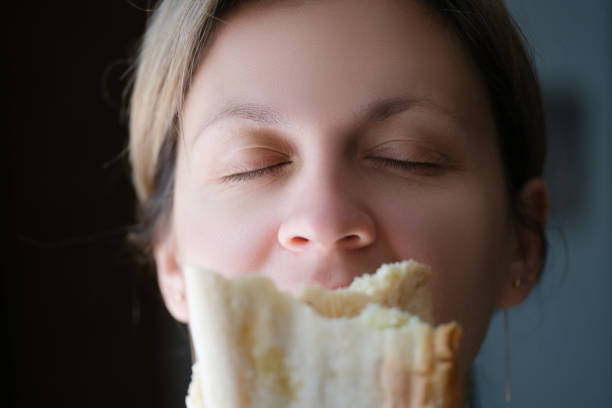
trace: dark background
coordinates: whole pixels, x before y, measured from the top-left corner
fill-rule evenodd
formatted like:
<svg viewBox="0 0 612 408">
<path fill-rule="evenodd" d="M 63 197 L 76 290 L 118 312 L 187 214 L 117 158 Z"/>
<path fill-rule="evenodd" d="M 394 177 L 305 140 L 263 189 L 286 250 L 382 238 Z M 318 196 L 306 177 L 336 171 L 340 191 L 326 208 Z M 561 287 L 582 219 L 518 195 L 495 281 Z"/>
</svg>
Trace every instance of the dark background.
<svg viewBox="0 0 612 408">
<path fill-rule="evenodd" d="M 6 178 L 2 210 L 8 241 L 3 247 L 2 313 L 5 380 L 0 405 L 20 407 L 183 407 L 190 362 L 186 331 L 171 319 L 161 301 L 153 274 L 136 261 L 135 253 L 126 242 L 126 235 L 133 223 L 135 204 L 125 152 L 128 125 L 122 114 L 122 94 L 127 82 L 126 73 L 145 26 L 147 1 L 116 0 L 100 2 L 74 1 L 46 2 L 25 2 L 3 7 L 2 95 L 3 99 L 2 173 Z"/>
</svg>

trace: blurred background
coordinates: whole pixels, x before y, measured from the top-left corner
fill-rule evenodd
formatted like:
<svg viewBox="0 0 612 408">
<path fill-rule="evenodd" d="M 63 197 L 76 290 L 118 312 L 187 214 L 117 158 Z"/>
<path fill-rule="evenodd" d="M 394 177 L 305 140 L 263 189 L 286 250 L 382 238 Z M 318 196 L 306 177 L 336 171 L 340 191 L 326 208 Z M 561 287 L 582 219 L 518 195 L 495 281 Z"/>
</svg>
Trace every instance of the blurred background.
<svg viewBox="0 0 612 408">
<path fill-rule="evenodd" d="M 9 234 L 9 245 L 4 247 L 3 294 L 6 332 L 2 337 L 8 351 L 8 361 L 1 366 L 8 371 L 0 405 L 22 407 L 183 407 L 190 366 L 186 331 L 170 318 L 162 304 L 154 275 L 137 262 L 134 253 L 126 242 L 126 235 L 134 221 L 135 204 L 126 163 L 127 126 L 121 108 L 129 63 L 145 26 L 147 1 L 104 1 L 13 2 L 8 11 L 3 10 L 3 36 L 6 46 L 3 56 L 3 76 L 4 115 L 8 125 L 3 138 L 3 174 L 8 176 L 8 192 L 2 219 Z"/>
<path fill-rule="evenodd" d="M 509 312 L 513 407 L 612 407 L 612 3 L 608 0 L 506 0 L 507 4 L 531 45 L 544 92 L 549 128 L 549 158 L 546 175 L 551 191 L 552 211 L 548 233 L 550 244 L 548 263 L 539 286 L 524 303 Z M 505 390 L 504 339 L 503 313 L 497 313 L 476 363 L 476 375 L 480 400 L 483 407 L 502 407 Z"/>
<path fill-rule="evenodd" d="M 1 406 L 18 407 L 62 406 L 67 407 L 183 407 L 191 362 L 186 329 L 173 321 L 163 307 L 153 274 L 137 260 L 124 239 L 134 221 L 135 204 L 126 165 L 127 128 L 121 108 L 129 63 L 145 25 L 149 0 L 116 0 L 104 2 L 18 2 L 4 9 L 2 83 L 3 106 L 2 173 L 7 179 L 1 219 L 8 237 L 2 249 L 2 342 L 5 379 Z M 508 5 L 529 40 L 542 82 L 549 121 L 549 161 L 547 172 L 553 203 L 549 232 L 550 253 L 541 284 L 523 305 L 509 311 L 513 407 L 611 407 L 612 399 L 612 3 L 607 0 L 507 0 Z M 501 315 L 495 317 L 475 366 L 478 398 L 482 407 L 505 407 L 504 323 Z"/>
</svg>

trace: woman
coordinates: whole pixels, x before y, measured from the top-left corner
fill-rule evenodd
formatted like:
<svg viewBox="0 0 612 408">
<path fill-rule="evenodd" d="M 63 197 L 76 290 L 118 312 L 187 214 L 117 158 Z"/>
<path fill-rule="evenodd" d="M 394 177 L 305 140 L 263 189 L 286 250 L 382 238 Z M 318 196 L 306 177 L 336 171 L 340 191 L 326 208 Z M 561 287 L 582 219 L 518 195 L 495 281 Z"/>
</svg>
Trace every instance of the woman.
<svg viewBox="0 0 612 408">
<path fill-rule="evenodd" d="M 143 210 L 141 241 L 155 259 L 161 291 L 170 312 L 177 320 L 188 323 L 181 266 L 189 263 L 218 271 L 232 277 L 256 271 L 272 278 L 280 288 L 293 291 L 305 284 L 335 288 L 349 285 L 355 276 L 374 271 L 380 264 L 410 258 L 431 265 L 435 317 L 438 322 L 457 320 L 465 332 L 458 358 L 465 383 L 494 311 L 521 303 L 536 283 L 545 257 L 544 230 L 548 208 L 546 187 L 541 177 L 545 153 L 545 128 L 537 80 L 512 21 L 501 2 L 480 0 L 462 1 L 333 0 L 329 1 L 209 1 L 165 0 L 152 15 L 140 56 L 131 103 L 131 154 L 134 181 Z"/>
</svg>

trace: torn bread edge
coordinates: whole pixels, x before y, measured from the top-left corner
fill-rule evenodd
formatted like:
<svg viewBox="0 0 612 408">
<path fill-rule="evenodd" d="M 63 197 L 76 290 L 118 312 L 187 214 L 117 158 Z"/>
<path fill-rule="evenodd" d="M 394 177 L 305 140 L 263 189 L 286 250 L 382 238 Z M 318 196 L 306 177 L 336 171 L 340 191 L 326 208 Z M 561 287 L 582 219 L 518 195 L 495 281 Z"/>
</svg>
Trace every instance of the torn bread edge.
<svg viewBox="0 0 612 408">
<path fill-rule="evenodd" d="M 186 400 L 188 408 L 213 408 L 339 406 L 404 408 L 437 407 L 448 408 L 461 406 L 462 396 L 456 356 L 462 332 L 460 326 L 453 322 L 433 327 L 429 283 L 431 273 L 429 267 L 413 261 L 382 265 L 375 274 L 356 278 L 350 287 L 331 291 L 316 287 L 304 288 L 296 298 L 278 291 L 271 280 L 257 274 L 229 281 L 212 272 L 190 268 L 185 270 L 192 336 L 197 362 L 193 368 L 192 380 Z M 343 349 L 338 344 L 349 344 Z"/>
</svg>

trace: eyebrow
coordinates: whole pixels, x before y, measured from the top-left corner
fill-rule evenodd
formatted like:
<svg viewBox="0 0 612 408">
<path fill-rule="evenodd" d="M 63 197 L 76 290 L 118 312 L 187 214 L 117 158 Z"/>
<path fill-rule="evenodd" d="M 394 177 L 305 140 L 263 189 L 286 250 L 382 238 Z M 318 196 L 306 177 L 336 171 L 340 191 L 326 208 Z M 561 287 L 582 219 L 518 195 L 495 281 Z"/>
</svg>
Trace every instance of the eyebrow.
<svg viewBox="0 0 612 408">
<path fill-rule="evenodd" d="M 420 98 L 396 97 L 377 100 L 366 106 L 358 116 L 359 119 L 357 128 L 361 128 L 370 123 L 383 121 L 395 115 L 416 107 L 425 107 L 442 114 L 460 123 L 459 116 L 453 112 L 428 99 Z M 279 126 L 285 124 L 286 122 L 280 112 L 271 106 L 252 103 L 229 103 L 217 113 L 213 115 L 210 119 L 206 120 L 197 133 L 196 139 L 202 135 L 207 128 L 221 121 L 234 118 L 243 119 L 264 125 L 275 126 Z"/>
<path fill-rule="evenodd" d="M 251 103 L 230 103 L 224 107 L 210 118 L 204 122 L 197 133 L 198 138 L 207 128 L 215 124 L 224 120 L 234 118 L 243 119 L 262 124 L 278 126 L 284 123 L 279 112 L 275 109 L 269 106 Z"/>
</svg>

